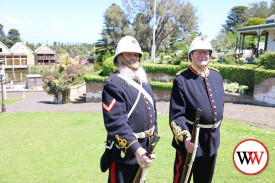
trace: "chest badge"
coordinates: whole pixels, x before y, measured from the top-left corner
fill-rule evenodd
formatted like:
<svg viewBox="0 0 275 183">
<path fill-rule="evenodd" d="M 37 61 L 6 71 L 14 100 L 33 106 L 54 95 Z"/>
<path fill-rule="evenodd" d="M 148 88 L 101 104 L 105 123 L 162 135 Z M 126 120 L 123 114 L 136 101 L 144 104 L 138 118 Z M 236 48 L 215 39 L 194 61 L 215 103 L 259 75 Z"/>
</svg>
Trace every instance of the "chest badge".
<svg viewBox="0 0 275 183">
<path fill-rule="evenodd" d="M 115 104 L 116 103 L 116 99 L 114 98 L 111 102 L 109 106 L 107 106 L 103 101 L 102 103 L 103 107 L 106 111 L 110 112 L 113 107 Z"/>
</svg>

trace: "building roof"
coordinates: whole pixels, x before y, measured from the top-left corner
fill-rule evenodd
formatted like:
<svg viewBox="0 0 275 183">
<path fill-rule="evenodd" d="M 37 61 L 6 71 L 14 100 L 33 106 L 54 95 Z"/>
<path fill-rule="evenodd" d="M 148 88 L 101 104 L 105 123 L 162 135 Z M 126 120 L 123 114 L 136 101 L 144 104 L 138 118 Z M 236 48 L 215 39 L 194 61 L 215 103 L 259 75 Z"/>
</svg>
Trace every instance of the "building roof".
<svg viewBox="0 0 275 183">
<path fill-rule="evenodd" d="M 270 23 L 274 23 L 275 21 L 275 14 L 272 15 L 266 19 L 265 20 L 266 24 Z"/>
<path fill-rule="evenodd" d="M 43 45 L 41 46 L 34 51 L 36 54 L 55 54 L 56 52 L 52 49 L 46 45 Z"/>
<path fill-rule="evenodd" d="M 6 48 L 4 49 L 8 51 L 8 53 L 11 53 L 12 53 L 10 49 L 3 43 L 0 41 L 0 47 Z M 2 50 L 2 53 L 7 53 L 7 52 L 4 52 L 4 50 Z"/>
<path fill-rule="evenodd" d="M 275 23 L 271 23 L 267 24 L 263 24 L 251 26 L 243 27 L 237 29 L 237 32 L 240 33 L 250 35 L 257 35 L 258 32 L 260 32 L 262 36 L 263 35 L 265 34 L 267 30 L 274 30 L 275 28 Z"/>
<path fill-rule="evenodd" d="M 18 42 L 14 44 L 10 49 L 11 52 L 13 53 L 17 52 L 18 53 L 24 53 L 26 52 L 21 52 L 21 50 L 19 50 L 20 47 L 24 49 L 25 47 L 29 52 L 33 53 L 33 51 L 26 45 L 22 42 Z"/>
</svg>

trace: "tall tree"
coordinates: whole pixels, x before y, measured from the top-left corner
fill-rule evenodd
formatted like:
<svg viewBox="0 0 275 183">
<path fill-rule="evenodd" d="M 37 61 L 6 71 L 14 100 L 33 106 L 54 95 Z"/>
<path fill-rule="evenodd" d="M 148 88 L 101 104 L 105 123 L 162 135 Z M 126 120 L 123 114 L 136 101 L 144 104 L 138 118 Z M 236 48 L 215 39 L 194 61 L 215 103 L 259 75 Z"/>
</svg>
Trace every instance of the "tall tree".
<svg viewBox="0 0 275 183">
<path fill-rule="evenodd" d="M 222 33 L 216 36 L 216 37 L 213 41 L 212 39 L 212 44 L 215 50 L 233 50 L 235 48 L 236 42 L 236 34 L 231 33 L 233 32 L 228 31 L 227 33 Z"/>
<path fill-rule="evenodd" d="M 193 32 L 196 32 L 198 28 L 197 23 L 197 17 L 195 16 L 196 10 L 189 2 L 185 3 L 185 1 L 179 0 L 160 0 L 157 2 L 156 13 L 156 29 L 155 35 L 156 51 L 161 46 L 169 45 L 171 35 L 181 38 L 186 34 L 188 35 Z M 134 35 L 139 41 L 143 50 L 150 52 L 153 38 L 152 31 L 153 33 L 154 7 L 154 0 L 123 0 L 123 4 L 126 10 L 126 16 L 130 23 L 133 20 L 131 24 L 133 27 Z"/>
<path fill-rule="evenodd" d="M 245 23 L 244 26 L 250 26 L 262 24 L 265 24 L 265 19 L 264 18 L 252 17 L 253 18 L 249 18 Z"/>
<path fill-rule="evenodd" d="M 275 0 L 272 0 L 271 3 L 271 5 L 268 11 L 268 16 L 270 16 L 274 14 L 275 14 Z"/>
<path fill-rule="evenodd" d="M 225 33 L 229 31 L 233 33 L 235 33 L 237 28 L 243 25 L 247 19 L 246 15 L 245 13 L 248 8 L 244 6 L 236 6 L 232 8 L 227 17 L 226 24 L 223 25 L 222 33 Z"/>
<path fill-rule="evenodd" d="M 117 42 L 124 36 L 129 33 L 128 22 L 122 9 L 117 4 L 113 3 L 105 12 L 104 17 L 104 22 L 105 26 L 103 30 L 102 29 L 102 33 L 108 44 L 114 44 Z"/>
<path fill-rule="evenodd" d="M 0 41 L 3 42 L 4 42 L 6 36 L 5 35 L 3 28 L 4 27 L 1 23 L 0 26 Z"/>
<path fill-rule="evenodd" d="M 21 42 L 20 34 L 18 30 L 16 29 L 10 29 L 7 36 L 7 43 L 5 43 L 8 48 L 9 46 L 9 48 L 13 46 L 16 42 Z"/>
<path fill-rule="evenodd" d="M 247 10 L 248 12 L 247 11 L 248 16 L 247 18 L 255 17 L 264 18 L 264 19 L 268 17 L 268 9 L 269 11 L 268 5 L 266 1 L 262 1 L 258 3 L 253 3 L 249 4 L 249 6 Z"/>
</svg>

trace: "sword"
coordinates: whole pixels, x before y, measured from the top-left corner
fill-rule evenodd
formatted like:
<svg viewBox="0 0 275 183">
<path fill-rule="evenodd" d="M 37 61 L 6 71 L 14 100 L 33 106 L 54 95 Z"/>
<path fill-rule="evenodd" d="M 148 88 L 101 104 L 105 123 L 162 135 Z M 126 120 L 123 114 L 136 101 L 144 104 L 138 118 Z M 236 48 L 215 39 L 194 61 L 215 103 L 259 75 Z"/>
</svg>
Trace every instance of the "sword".
<svg viewBox="0 0 275 183">
<path fill-rule="evenodd" d="M 193 126 L 191 138 L 191 142 L 194 143 L 194 149 L 192 153 L 190 153 L 188 152 L 186 159 L 184 168 L 182 176 L 180 183 L 187 183 L 189 178 L 190 173 L 192 168 L 193 162 L 194 161 L 197 149 L 198 140 L 199 132 L 200 129 L 199 122 L 202 111 L 203 110 L 197 109 L 196 116 Z"/>
</svg>

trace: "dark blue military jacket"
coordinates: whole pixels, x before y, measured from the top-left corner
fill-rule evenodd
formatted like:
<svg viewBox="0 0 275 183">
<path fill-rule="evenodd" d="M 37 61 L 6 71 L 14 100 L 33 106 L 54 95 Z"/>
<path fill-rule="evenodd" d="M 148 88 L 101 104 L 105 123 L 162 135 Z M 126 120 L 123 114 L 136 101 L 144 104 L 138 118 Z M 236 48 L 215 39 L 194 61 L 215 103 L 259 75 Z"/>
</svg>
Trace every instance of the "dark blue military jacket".
<svg viewBox="0 0 275 183">
<path fill-rule="evenodd" d="M 126 81 L 121 78 L 117 76 L 119 72 L 115 72 L 109 77 L 104 86 L 102 97 L 103 114 L 105 126 L 108 134 L 108 138 L 114 141 L 116 145 L 113 146 L 111 155 L 112 161 L 121 163 L 130 164 L 137 164 L 136 157 L 135 159 L 134 153 L 139 147 L 143 147 L 145 149 L 148 147 L 150 138 L 140 139 L 136 138 L 133 133 L 137 133 L 145 131 L 150 129 L 155 125 L 155 132 L 157 132 L 157 115 L 154 96 L 151 87 L 149 83 L 147 85 L 143 84 L 143 87 L 148 93 L 152 98 L 154 102 L 154 107 L 142 93 L 136 106 L 128 120 L 127 116 L 135 102 L 138 96 L 138 90 L 134 87 L 129 85 Z M 121 151 L 125 152 L 125 156 L 123 159 L 121 156 Z M 119 145 L 120 149 L 116 147 Z"/>
<path fill-rule="evenodd" d="M 196 111 L 198 108 L 202 110 L 202 113 L 200 119 L 200 124 L 212 124 L 219 121 L 223 119 L 224 101 L 224 95 L 223 82 L 222 78 L 219 73 L 215 70 L 209 68 L 209 74 L 206 78 L 198 74 L 191 66 L 174 79 L 170 103 L 169 121 L 171 125 L 172 120 L 183 130 L 187 130 L 192 134 L 192 125 L 186 123 L 186 119 L 194 122 L 196 114 Z M 211 156 L 216 153 L 218 148 L 220 144 L 220 125 L 217 129 L 213 130 L 212 129 L 200 128 L 198 147 L 196 156 Z M 173 147 L 181 151 L 186 151 L 184 143 L 179 141 L 179 144 L 177 144 L 174 138 L 172 143 Z M 185 135 L 184 139 L 187 137 Z"/>
</svg>

